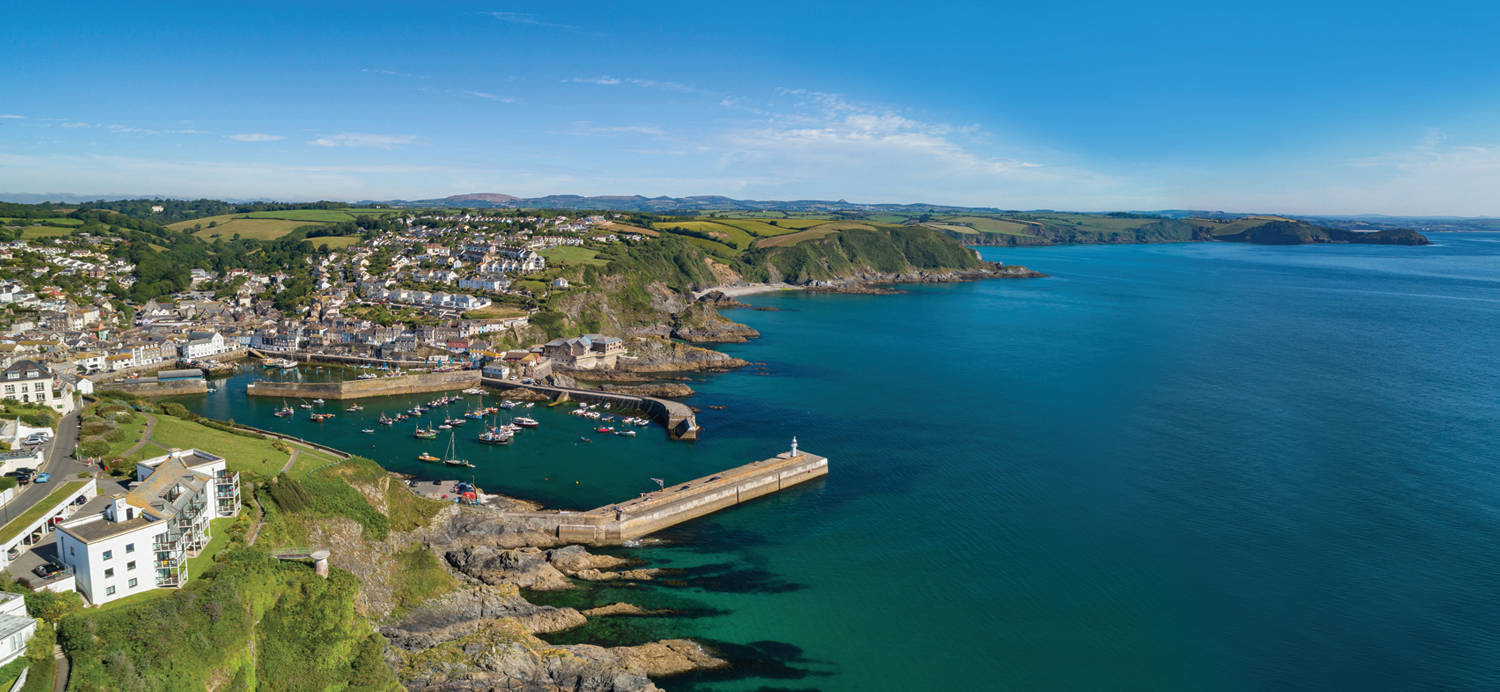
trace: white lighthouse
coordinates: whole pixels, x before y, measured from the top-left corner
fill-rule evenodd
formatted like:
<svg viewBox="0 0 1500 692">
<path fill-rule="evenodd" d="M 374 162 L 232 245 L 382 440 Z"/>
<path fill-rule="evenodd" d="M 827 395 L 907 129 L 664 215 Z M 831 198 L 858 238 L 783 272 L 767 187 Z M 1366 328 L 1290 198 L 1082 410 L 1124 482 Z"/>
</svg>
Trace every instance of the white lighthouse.
<svg viewBox="0 0 1500 692">
<path fill-rule="evenodd" d="M 790 450 L 789 457 L 796 457 L 798 453 L 797 448 L 797 438 L 794 436 L 792 439 Z"/>
</svg>

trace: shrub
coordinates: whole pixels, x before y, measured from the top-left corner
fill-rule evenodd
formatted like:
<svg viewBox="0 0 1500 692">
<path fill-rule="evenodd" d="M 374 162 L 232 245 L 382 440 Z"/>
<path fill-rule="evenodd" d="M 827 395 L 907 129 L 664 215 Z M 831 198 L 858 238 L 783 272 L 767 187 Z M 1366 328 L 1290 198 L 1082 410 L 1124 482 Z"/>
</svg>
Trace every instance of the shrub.
<svg viewBox="0 0 1500 692">
<path fill-rule="evenodd" d="M 35 427 L 52 427 L 54 423 L 51 417 L 43 413 L 24 413 L 18 416 L 23 424 Z"/>
<path fill-rule="evenodd" d="M 35 617 L 54 622 L 82 608 L 82 599 L 77 592 L 58 593 L 47 591 L 39 591 L 26 594 L 25 598 L 27 610 Z"/>
<path fill-rule="evenodd" d="M 95 437 L 86 439 L 79 444 L 77 448 L 77 453 L 82 456 L 89 457 L 99 457 L 109 452 L 110 445 L 106 440 Z"/>
<path fill-rule="evenodd" d="M 162 412 L 168 415 L 183 418 L 191 418 L 189 411 L 181 404 L 173 402 L 163 402 L 160 406 Z"/>
</svg>

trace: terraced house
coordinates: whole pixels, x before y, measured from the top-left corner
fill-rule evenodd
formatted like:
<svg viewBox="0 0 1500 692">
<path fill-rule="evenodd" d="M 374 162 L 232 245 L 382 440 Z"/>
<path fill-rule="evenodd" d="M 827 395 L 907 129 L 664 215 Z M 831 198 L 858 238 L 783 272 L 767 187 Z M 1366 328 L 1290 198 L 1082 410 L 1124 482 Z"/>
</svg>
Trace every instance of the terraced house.
<svg viewBox="0 0 1500 692">
<path fill-rule="evenodd" d="M 0 373 L 0 396 L 25 403 L 39 403 L 44 404 L 62 413 L 69 413 L 72 409 L 71 396 L 62 396 L 54 393 L 54 373 L 45 365 L 35 360 L 23 359 L 14 361 Z"/>
<path fill-rule="evenodd" d="M 188 581 L 188 558 L 196 557 L 211 540 L 209 519 L 236 516 L 240 508 L 239 474 L 229 471 L 223 457 L 190 448 L 140 462 L 137 467 L 138 482 L 129 492 L 95 500 L 102 506 L 85 517 L 59 525 L 58 552 L 63 563 L 74 573 L 78 590 L 93 603 L 100 604 L 155 588 L 177 588 Z"/>
</svg>

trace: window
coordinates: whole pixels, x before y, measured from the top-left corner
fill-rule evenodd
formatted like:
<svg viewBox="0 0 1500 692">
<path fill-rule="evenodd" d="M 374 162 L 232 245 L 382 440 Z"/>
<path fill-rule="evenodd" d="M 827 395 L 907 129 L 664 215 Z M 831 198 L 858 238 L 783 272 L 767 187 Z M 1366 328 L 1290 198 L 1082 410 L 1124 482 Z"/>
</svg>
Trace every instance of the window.
<svg viewBox="0 0 1500 692">
<path fill-rule="evenodd" d="M 110 586 L 106 588 L 105 596 L 110 596 L 114 595 L 116 591 L 116 587 Z"/>
<path fill-rule="evenodd" d="M 131 561 L 127 563 L 127 571 L 134 570 L 136 567 L 136 563 L 135 561 Z"/>
<path fill-rule="evenodd" d="M 114 568 L 106 569 L 104 574 L 105 578 L 112 578 L 114 575 Z"/>
<path fill-rule="evenodd" d="M 11 384 L 7 384 L 5 387 L 5 394 L 12 394 L 16 393 L 15 389 L 15 385 Z"/>
<path fill-rule="evenodd" d="M 128 583 L 128 588 L 136 588 L 138 584 L 138 578 L 131 578 Z"/>
<path fill-rule="evenodd" d="M 135 547 L 133 543 L 125 545 L 125 553 L 134 553 Z M 132 518 L 131 516 L 133 513 L 133 509 L 127 508 L 127 519 Z"/>
<path fill-rule="evenodd" d="M 102 560 L 108 560 L 112 559 L 112 551 L 105 550 L 102 555 Z"/>
</svg>

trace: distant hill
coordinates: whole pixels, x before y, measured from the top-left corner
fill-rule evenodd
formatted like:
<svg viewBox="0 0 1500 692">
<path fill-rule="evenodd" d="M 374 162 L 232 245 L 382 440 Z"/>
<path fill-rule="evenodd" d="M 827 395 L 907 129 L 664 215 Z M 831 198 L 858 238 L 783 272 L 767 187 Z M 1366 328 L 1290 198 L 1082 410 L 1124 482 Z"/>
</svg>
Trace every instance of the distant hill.
<svg viewBox="0 0 1500 692">
<path fill-rule="evenodd" d="M 567 194 L 559 194 L 528 198 L 496 193 L 472 193 L 435 199 L 363 201 L 357 203 L 413 207 L 447 207 L 552 209 L 666 213 L 694 213 L 706 211 L 779 211 L 824 213 L 841 212 L 874 212 L 885 211 L 915 213 L 954 213 L 967 211 L 998 212 L 996 208 L 947 206 L 921 203 L 907 204 L 870 204 L 820 200 L 743 200 L 714 195 L 680 197 L 629 195 L 588 196 Z"/>
</svg>

